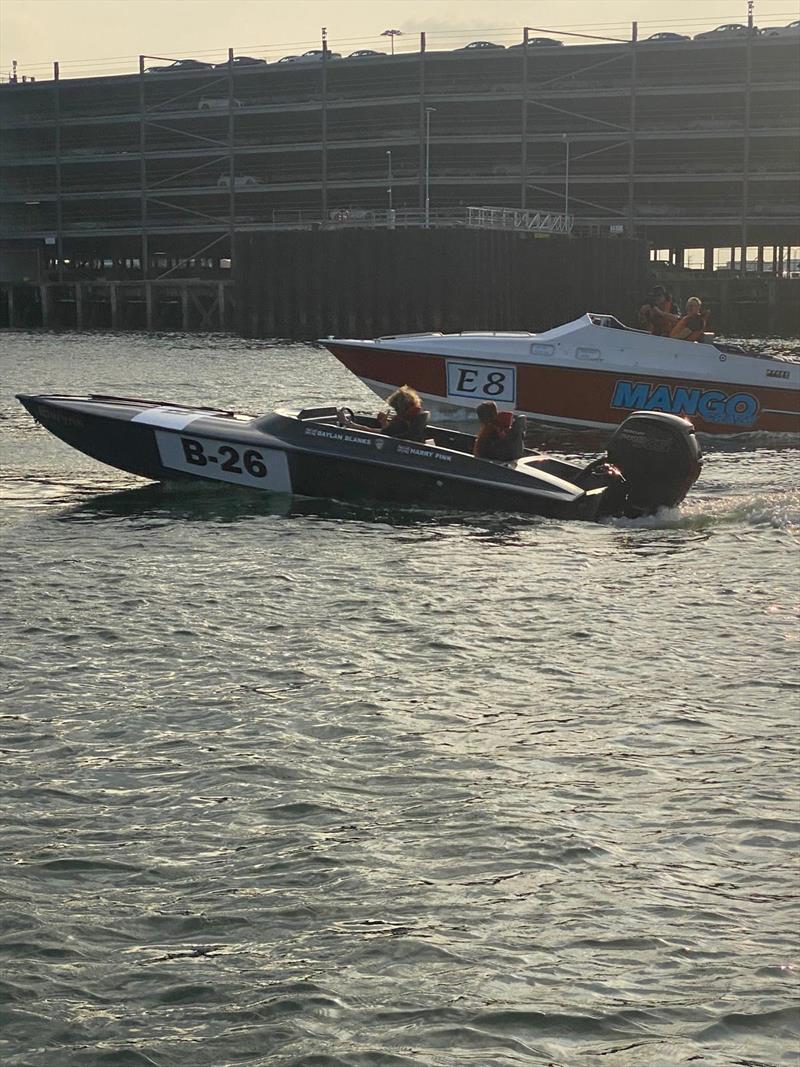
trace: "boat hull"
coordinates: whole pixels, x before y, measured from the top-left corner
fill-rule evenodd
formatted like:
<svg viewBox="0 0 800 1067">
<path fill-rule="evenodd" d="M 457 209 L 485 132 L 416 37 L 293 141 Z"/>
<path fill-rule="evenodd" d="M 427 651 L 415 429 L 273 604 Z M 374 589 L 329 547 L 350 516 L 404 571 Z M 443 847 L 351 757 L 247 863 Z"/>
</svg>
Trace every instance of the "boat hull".
<svg viewBox="0 0 800 1067">
<path fill-rule="evenodd" d="M 223 482 L 261 491 L 358 501 L 370 500 L 437 508 L 456 508 L 469 511 L 512 511 L 561 518 L 592 520 L 599 515 L 603 490 L 584 491 L 548 473 L 532 477 L 508 466 L 495 464 L 449 448 L 342 430 L 338 426 L 276 414 L 259 419 L 238 418 L 228 413 L 177 407 L 121 398 L 33 396 L 21 395 L 19 399 L 39 423 L 70 446 L 108 465 L 156 481 Z"/>
<path fill-rule="evenodd" d="M 525 414 L 534 421 L 568 426 L 613 429 L 635 410 L 663 411 L 690 418 L 699 433 L 720 435 L 762 432 L 785 434 L 800 434 L 800 367 L 795 363 L 727 352 L 713 345 L 676 342 L 631 331 L 611 330 L 579 322 L 571 335 L 566 327 L 541 335 L 429 335 L 364 342 L 349 340 L 324 340 L 332 355 L 381 397 L 404 383 L 416 389 L 436 414 L 465 413 L 487 399 Z"/>
</svg>

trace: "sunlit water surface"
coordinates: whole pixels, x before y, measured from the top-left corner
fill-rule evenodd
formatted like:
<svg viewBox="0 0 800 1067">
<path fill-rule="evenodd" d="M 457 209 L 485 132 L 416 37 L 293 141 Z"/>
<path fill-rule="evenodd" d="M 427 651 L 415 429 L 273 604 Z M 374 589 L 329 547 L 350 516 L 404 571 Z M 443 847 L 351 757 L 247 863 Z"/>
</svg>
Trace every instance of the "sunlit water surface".
<svg viewBox="0 0 800 1067">
<path fill-rule="evenodd" d="M 108 392 L 264 412 L 279 403 L 375 405 L 372 396 L 323 350 L 200 336 L 5 334 L 2 340 L 0 536 L 3 802 L 0 817 L 0 1062 L 6 1067 L 212 1067 L 255 1063 L 273 1067 L 424 1067 L 776 1065 L 798 1064 L 797 752 L 800 610 L 798 451 L 784 443 L 709 445 L 701 481 L 681 508 L 642 522 L 566 523 L 529 517 L 427 512 L 275 498 L 227 489 L 164 490 L 104 468 L 39 429 L 13 398 L 14 391 Z M 562 443 L 571 455 L 587 450 L 586 438 Z"/>
</svg>

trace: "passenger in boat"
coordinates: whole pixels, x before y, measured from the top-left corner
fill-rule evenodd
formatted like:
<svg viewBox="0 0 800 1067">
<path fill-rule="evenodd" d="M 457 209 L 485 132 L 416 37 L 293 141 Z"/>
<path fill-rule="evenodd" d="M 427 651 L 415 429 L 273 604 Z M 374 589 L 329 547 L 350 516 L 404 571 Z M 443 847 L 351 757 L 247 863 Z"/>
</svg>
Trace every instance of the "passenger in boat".
<svg viewBox="0 0 800 1067">
<path fill-rule="evenodd" d="M 670 338 L 692 341 L 697 341 L 702 339 L 705 333 L 709 316 L 708 311 L 703 310 L 701 300 L 693 296 L 687 300 L 684 314 L 677 322 L 670 333 Z"/>
<path fill-rule="evenodd" d="M 426 441 L 429 412 L 422 409 L 422 402 L 417 392 L 407 385 L 403 385 L 387 398 L 387 403 L 395 411 L 394 415 L 384 412 L 378 414 L 377 419 L 380 427 L 377 431 L 387 436 L 395 437 L 417 442 Z M 343 425 L 356 429 L 377 432 L 375 427 L 362 424 L 352 419 L 347 419 Z"/>
<path fill-rule="evenodd" d="M 476 411 L 481 427 L 475 439 L 474 450 L 475 457 L 505 462 L 510 462 L 520 458 L 524 452 L 524 438 L 527 422 L 525 416 L 515 415 L 511 412 L 499 412 L 494 401 L 486 401 L 477 406 Z"/>
<path fill-rule="evenodd" d="M 669 336 L 680 317 L 677 306 L 672 298 L 672 294 L 667 292 L 663 286 L 655 286 L 648 295 L 640 309 L 639 314 L 640 324 L 652 334 L 658 336 Z"/>
</svg>

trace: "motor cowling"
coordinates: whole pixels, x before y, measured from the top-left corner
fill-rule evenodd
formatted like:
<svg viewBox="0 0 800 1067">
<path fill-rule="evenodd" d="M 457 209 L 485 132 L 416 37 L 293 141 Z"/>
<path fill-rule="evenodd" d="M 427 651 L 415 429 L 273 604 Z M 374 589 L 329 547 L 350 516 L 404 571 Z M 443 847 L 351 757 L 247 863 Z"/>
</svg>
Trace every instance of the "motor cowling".
<svg viewBox="0 0 800 1067">
<path fill-rule="evenodd" d="M 662 507 L 676 506 L 682 501 L 698 477 L 702 468 L 702 452 L 692 424 L 688 419 L 668 413 L 649 411 L 637 411 L 626 418 L 612 436 L 607 449 L 607 460 L 621 471 L 627 484 L 627 513 L 632 515 L 653 513 Z"/>
</svg>

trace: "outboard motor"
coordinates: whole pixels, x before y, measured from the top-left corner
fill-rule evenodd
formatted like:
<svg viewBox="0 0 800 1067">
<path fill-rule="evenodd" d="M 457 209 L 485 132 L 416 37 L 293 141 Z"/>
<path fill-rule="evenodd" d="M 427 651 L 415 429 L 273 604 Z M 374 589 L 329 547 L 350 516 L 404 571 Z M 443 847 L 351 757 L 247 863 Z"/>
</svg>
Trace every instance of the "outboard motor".
<svg viewBox="0 0 800 1067">
<path fill-rule="evenodd" d="M 654 411 L 637 411 L 626 418 L 612 436 L 607 449 L 607 460 L 620 470 L 626 481 L 627 495 L 626 514 L 633 516 L 653 513 L 662 507 L 671 507 L 680 503 L 699 476 L 702 466 L 702 453 L 691 422 L 681 416 Z"/>
</svg>

